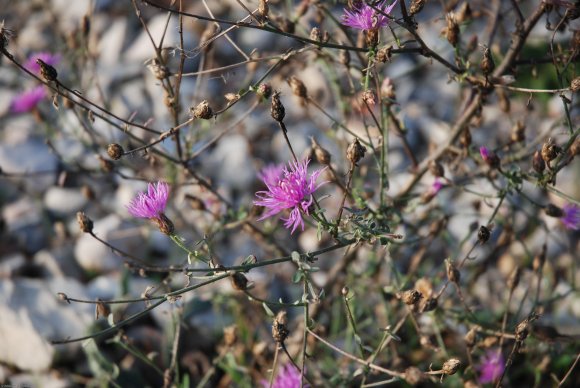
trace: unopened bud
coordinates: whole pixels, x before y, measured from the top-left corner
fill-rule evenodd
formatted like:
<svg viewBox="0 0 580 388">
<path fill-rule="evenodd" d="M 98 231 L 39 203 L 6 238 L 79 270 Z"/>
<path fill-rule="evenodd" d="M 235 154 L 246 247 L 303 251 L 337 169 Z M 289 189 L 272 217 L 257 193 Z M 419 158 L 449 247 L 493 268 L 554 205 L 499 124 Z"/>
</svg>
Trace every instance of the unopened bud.
<svg viewBox="0 0 580 388">
<path fill-rule="evenodd" d="M 472 348 L 475 344 L 477 339 L 477 334 L 478 330 L 476 325 L 468 331 L 464 337 L 465 342 L 468 348 Z"/>
<path fill-rule="evenodd" d="M 294 95 L 303 99 L 307 98 L 307 90 L 304 84 L 301 80 L 294 76 L 292 76 L 288 81 Z"/>
<path fill-rule="evenodd" d="M 396 98 L 396 89 L 394 84 L 390 78 L 386 77 L 381 84 L 380 93 L 381 91 L 381 96 L 390 100 L 395 100 Z"/>
<path fill-rule="evenodd" d="M 271 101 L 271 115 L 274 120 L 278 122 L 282 122 L 285 116 L 285 109 L 279 98 L 279 92 L 275 92 L 272 94 Z"/>
<path fill-rule="evenodd" d="M 282 310 L 276 315 L 272 327 L 272 335 L 274 340 L 278 343 L 283 343 L 289 334 L 289 330 L 287 328 L 287 316 L 286 311 Z"/>
<path fill-rule="evenodd" d="M 46 63 L 39 58 L 37 58 L 36 62 L 40 67 L 40 72 L 43 78 L 47 81 L 55 81 L 57 78 L 58 74 L 55 68 L 52 66 Z"/>
<path fill-rule="evenodd" d="M 546 165 L 542 156 L 540 152 L 541 151 L 536 150 L 533 156 L 532 162 L 532 166 L 535 171 L 541 174 L 545 169 Z"/>
<path fill-rule="evenodd" d="M 496 91 L 498 98 L 499 105 L 501 110 L 506 113 L 509 113 L 511 109 L 511 103 L 505 90 L 499 87 Z"/>
<path fill-rule="evenodd" d="M 349 295 L 350 290 L 348 286 L 344 286 L 341 291 L 341 295 L 342 293 L 343 297 L 347 297 L 348 293 Z"/>
<path fill-rule="evenodd" d="M 366 147 L 361 144 L 357 138 L 356 137 L 352 143 L 351 143 L 347 149 L 347 159 L 354 165 L 356 165 L 365 155 L 366 151 Z"/>
<path fill-rule="evenodd" d="M 483 225 L 481 225 L 478 232 L 478 242 L 482 245 L 486 243 L 490 238 L 491 236 L 491 232 L 489 228 Z"/>
<path fill-rule="evenodd" d="M 446 21 L 447 25 L 445 31 L 445 36 L 449 43 L 454 47 L 456 46 L 459 40 L 459 32 L 460 34 L 459 26 L 456 20 L 455 15 L 452 11 L 446 15 Z"/>
<path fill-rule="evenodd" d="M 172 235 L 174 231 L 174 226 L 172 222 L 164 213 L 160 213 L 157 217 L 151 219 L 157 226 L 160 231 L 164 234 L 168 235 Z"/>
<path fill-rule="evenodd" d="M 108 145 L 107 149 L 107 153 L 111 159 L 115 160 L 119 160 L 123 155 L 124 153 L 122 146 L 116 143 L 113 143 Z"/>
<path fill-rule="evenodd" d="M 266 83 L 262 83 L 257 87 L 256 92 L 256 94 L 261 97 L 265 99 L 269 99 L 271 95 L 272 91 L 272 89 L 270 85 Z"/>
<path fill-rule="evenodd" d="M 331 160 L 331 156 L 329 152 L 325 149 L 319 145 L 313 137 L 311 137 L 312 147 L 314 151 L 314 153 L 318 163 L 322 165 L 330 165 Z"/>
<path fill-rule="evenodd" d="M 480 148 L 480 154 L 482 158 L 487 165 L 493 169 L 498 168 L 500 165 L 500 160 L 496 153 L 487 149 L 487 147 L 483 146 L 481 147 Z"/>
<path fill-rule="evenodd" d="M 80 230 L 85 233 L 92 233 L 93 227 L 93 221 L 83 212 L 78 211 L 76 215 Z"/>
<path fill-rule="evenodd" d="M 447 276 L 449 281 L 453 283 L 458 283 L 460 279 L 460 273 L 450 260 L 446 260 L 446 270 Z"/>
<path fill-rule="evenodd" d="M 243 291 L 247 289 L 248 285 L 248 281 L 244 274 L 243 274 L 239 272 L 235 272 L 230 278 L 231 279 L 232 287 L 235 289 L 239 291 Z"/>
<path fill-rule="evenodd" d="M 484 75 L 488 75 L 492 73 L 495 68 L 495 64 L 491 54 L 491 51 L 488 46 L 484 48 L 483 56 L 482 60 L 480 64 L 480 67 Z"/>
<path fill-rule="evenodd" d="M 150 61 L 150 62 L 147 66 L 147 67 L 155 77 L 156 79 L 161 80 L 162 80 L 168 77 L 169 73 L 169 69 L 158 61 L 156 57 Z"/>
<path fill-rule="evenodd" d="M 548 204 L 545 209 L 546 216 L 547 215 L 551 217 L 560 218 L 563 216 L 564 216 L 564 211 L 560 208 L 559 207 L 552 204 Z"/>
<path fill-rule="evenodd" d="M 409 15 L 412 16 L 413 16 L 418 13 L 422 10 L 425 4 L 425 0 L 412 0 L 409 9 Z"/>
<path fill-rule="evenodd" d="M 457 359 L 453 358 L 448 360 L 443 364 L 442 371 L 445 375 L 452 375 L 456 373 L 459 369 L 461 365 L 461 362 Z"/>
<path fill-rule="evenodd" d="M 203 119 L 207 120 L 211 118 L 213 116 L 213 112 L 207 100 L 203 100 L 202 102 L 198 104 L 195 108 L 190 108 L 190 112 L 191 112 L 193 117 L 199 119 Z"/>
</svg>

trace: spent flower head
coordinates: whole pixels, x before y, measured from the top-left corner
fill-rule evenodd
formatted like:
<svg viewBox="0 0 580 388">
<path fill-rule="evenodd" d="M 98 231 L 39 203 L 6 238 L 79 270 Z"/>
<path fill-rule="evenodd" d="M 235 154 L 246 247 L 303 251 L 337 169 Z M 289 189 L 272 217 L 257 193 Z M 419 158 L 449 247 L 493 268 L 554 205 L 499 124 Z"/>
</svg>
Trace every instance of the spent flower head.
<svg viewBox="0 0 580 388">
<path fill-rule="evenodd" d="M 560 219 L 566 228 L 572 230 L 576 230 L 580 229 L 580 208 L 575 204 L 571 203 L 564 205 L 562 209 L 563 213 L 562 217 Z"/>
<path fill-rule="evenodd" d="M 312 195 L 318 188 L 327 182 L 317 184 L 316 180 L 324 168 L 314 171 L 309 177 L 307 170 L 310 159 L 300 162 L 291 162 L 288 167 L 281 168 L 274 166 L 267 167 L 260 173 L 260 177 L 264 182 L 268 189 L 267 191 L 260 191 L 256 193 L 257 199 L 253 204 L 267 208 L 267 210 L 263 216 L 258 219 L 260 221 L 264 219 L 275 215 L 287 209 L 290 210 L 289 216 L 283 219 L 285 228 L 292 228 L 291 233 L 293 233 L 300 224 L 302 230 L 304 230 L 304 222 L 301 213 L 309 214 L 309 208 L 313 202 Z"/>
<path fill-rule="evenodd" d="M 500 377 L 504 370 L 505 366 L 505 361 L 503 355 L 499 349 L 492 349 L 487 351 L 486 355 L 482 357 L 480 365 L 478 367 L 480 374 L 479 381 L 484 384 L 493 382 Z"/>
<path fill-rule="evenodd" d="M 286 364 L 281 367 L 271 386 L 274 388 L 295 388 L 301 386 L 301 374 L 292 364 Z M 270 387 L 269 381 L 263 380 L 262 379 L 261 383 L 263 387 Z M 305 385 L 306 388 L 310 385 Z"/>
<path fill-rule="evenodd" d="M 41 101 L 46 97 L 46 93 L 45 89 L 43 85 L 40 85 L 30 90 L 25 91 L 15 96 L 12 101 L 10 107 L 10 111 L 14 113 L 21 113 L 28 112 L 34 109 L 38 104 Z"/>
<path fill-rule="evenodd" d="M 389 21 L 389 18 L 383 14 L 390 14 L 397 2 L 396 0 L 390 5 L 385 8 L 386 0 L 383 0 L 374 7 L 383 11 L 383 13 L 379 13 L 372 7 L 365 3 L 358 7 L 351 10 L 344 9 L 344 14 L 342 17 L 342 24 L 352 28 L 368 31 L 373 30 L 377 30 L 387 25 Z"/>
</svg>

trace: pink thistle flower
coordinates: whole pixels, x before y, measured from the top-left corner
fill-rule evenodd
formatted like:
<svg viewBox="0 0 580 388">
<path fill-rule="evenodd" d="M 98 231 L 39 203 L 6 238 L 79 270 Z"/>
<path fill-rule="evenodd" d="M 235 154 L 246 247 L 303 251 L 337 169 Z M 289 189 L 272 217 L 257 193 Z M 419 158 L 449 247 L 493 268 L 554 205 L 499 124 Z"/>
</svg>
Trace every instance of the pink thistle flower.
<svg viewBox="0 0 580 388">
<path fill-rule="evenodd" d="M 287 364 L 282 366 L 276 377 L 273 382 L 272 387 L 275 388 L 296 388 L 301 386 L 301 374 L 293 365 Z M 266 388 L 270 386 L 268 381 L 262 379 L 261 383 L 264 388 Z M 304 385 L 305 387 L 309 387 L 309 385 Z"/>
<path fill-rule="evenodd" d="M 580 209 L 577 205 L 573 204 L 567 204 L 562 207 L 563 215 L 560 219 L 566 228 L 572 230 L 578 230 L 580 227 Z"/>
<path fill-rule="evenodd" d="M 480 154 L 483 160 L 486 162 L 490 159 L 490 155 L 489 151 L 486 146 L 481 146 L 479 150 L 480 152 Z"/>
<path fill-rule="evenodd" d="M 10 110 L 14 113 L 21 113 L 28 112 L 34 109 L 38 104 L 41 101 L 46 97 L 46 93 L 45 89 L 43 85 L 40 85 L 32 89 L 21 93 L 14 97 L 11 103 Z"/>
<path fill-rule="evenodd" d="M 134 217 L 151 219 L 160 218 L 166 206 L 169 193 L 169 185 L 164 182 L 157 182 L 157 184 L 149 183 L 147 192 L 140 192 L 126 207 L 129 213 Z"/>
<path fill-rule="evenodd" d="M 372 30 L 377 30 L 386 26 L 389 22 L 389 18 L 386 16 L 378 12 L 367 4 L 365 2 L 363 5 L 350 11 L 351 10 L 344 9 L 344 14 L 342 17 L 342 24 L 349 27 L 367 31 Z M 395 0 L 392 4 L 385 8 L 386 0 L 383 0 L 377 4 L 375 8 L 381 9 L 386 14 L 390 14 L 397 2 L 397 0 Z"/>
<path fill-rule="evenodd" d="M 493 382 L 501 376 L 504 371 L 505 365 L 505 361 L 503 355 L 499 349 L 495 349 L 493 350 L 488 350 L 485 356 L 481 358 L 481 363 L 478 368 L 480 372 L 479 380 L 482 384 L 489 383 Z"/>
<path fill-rule="evenodd" d="M 24 65 L 25 68 L 34 73 L 40 73 L 40 66 L 37 62 L 37 59 L 40 59 L 47 64 L 53 66 L 57 64 L 60 60 L 61 56 L 57 54 L 56 55 L 48 52 L 40 52 L 30 56 Z"/>
<path fill-rule="evenodd" d="M 440 191 L 443 186 L 443 183 L 437 178 L 436 178 L 433 183 L 430 189 L 430 193 L 434 196 L 435 195 Z"/>
<path fill-rule="evenodd" d="M 492 151 L 489 151 L 486 146 L 481 146 L 479 151 L 482 158 L 486 164 L 493 168 L 498 168 L 500 164 L 500 160 L 496 153 Z"/>
<path fill-rule="evenodd" d="M 287 218 L 281 218 L 284 222 L 285 228 L 292 228 L 291 233 L 293 233 L 300 224 L 302 230 L 304 230 L 304 222 L 301 213 L 309 214 L 309 208 L 313 201 L 312 194 L 321 186 L 327 182 L 316 184 L 317 178 L 324 169 L 315 170 L 308 178 L 307 168 L 310 160 L 308 159 L 302 162 L 292 162 L 288 168 L 270 167 L 265 169 L 260 173 L 260 177 L 264 182 L 269 190 L 265 191 L 260 191 L 256 193 L 258 200 L 254 201 L 255 205 L 266 207 L 267 209 L 266 213 L 257 220 L 260 221 L 277 214 L 287 209 L 291 209 L 290 214 Z"/>
</svg>

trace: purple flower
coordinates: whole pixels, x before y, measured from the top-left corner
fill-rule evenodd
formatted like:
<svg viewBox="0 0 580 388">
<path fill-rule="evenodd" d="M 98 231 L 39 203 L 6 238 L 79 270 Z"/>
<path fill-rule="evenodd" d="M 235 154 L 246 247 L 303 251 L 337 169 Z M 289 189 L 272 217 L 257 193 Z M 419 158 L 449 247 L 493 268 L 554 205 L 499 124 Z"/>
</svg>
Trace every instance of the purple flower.
<svg viewBox="0 0 580 388">
<path fill-rule="evenodd" d="M 388 17 L 378 12 L 367 4 L 363 3 L 360 7 L 354 8 L 351 12 L 351 10 L 344 9 L 344 14 L 342 17 L 342 24 L 349 27 L 367 31 L 372 30 L 377 30 L 387 25 L 389 21 Z M 395 0 L 392 4 L 385 8 L 386 0 L 383 0 L 377 4 L 375 8 L 381 9 L 386 14 L 390 14 L 397 2 L 397 0 Z"/>
<path fill-rule="evenodd" d="M 258 221 L 273 216 L 286 209 L 291 209 L 290 214 L 287 218 L 282 218 L 285 227 L 288 228 L 292 227 L 292 234 L 299 224 L 304 231 L 304 223 L 301 213 L 309 214 L 309 208 L 313 201 L 312 194 L 322 185 L 327 182 L 316 184 L 317 178 L 324 169 L 317 170 L 308 177 L 307 168 L 310 160 L 308 159 L 302 162 L 292 162 L 289 166 L 289 168 L 269 167 L 265 169 L 260 173 L 260 177 L 264 182 L 269 190 L 265 191 L 260 191 L 256 193 L 258 200 L 254 201 L 255 205 L 266 207 L 267 211 Z"/>
<path fill-rule="evenodd" d="M 489 151 L 486 146 L 481 146 L 479 152 L 480 150 L 480 154 L 483 160 L 486 162 L 490 159 L 490 155 Z"/>
<path fill-rule="evenodd" d="M 35 108 L 41 100 L 45 99 L 46 93 L 45 89 L 43 85 L 40 85 L 32 89 L 21 93 L 14 97 L 11 103 L 10 110 L 14 113 L 21 113 L 28 112 Z"/>
<path fill-rule="evenodd" d="M 140 218 L 157 219 L 163 218 L 163 212 L 166 206 L 169 193 L 169 185 L 164 182 L 157 182 L 157 184 L 149 183 L 147 193 L 141 192 L 126 206 L 128 211 L 132 216 Z"/>
<path fill-rule="evenodd" d="M 505 361 L 503 355 L 499 349 L 494 349 L 492 350 L 488 350 L 485 356 L 481 358 L 481 363 L 478 368 L 480 373 L 479 381 L 483 384 L 492 382 L 499 378 L 502 374 L 504 370 L 505 366 Z"/>
<path fill-rule="evenodd" d="M 580 209 L 577 205 L 573 204 L 567 204 L 563 206 L 562 210 L 564 214 L 560 219 L 566 228 L 572 230 L 578 230 L 580 227 Z"/>
<path fill-rule="evenodd" d="M 443 183 L 437 178 L 436 178 L 433 183 L 430 189 L 430 192 L 433 196 L 437 194 L 443 186 Z"/>
<path fill-rule="evenodd" d="M 293 365 L 287 364 L 280 368 L 280 370 L 274 380 L 272 386 L 274 388 L 295 388 L 300 387 L 301 381 L 301 375 L 299 371 Z M 262 380 L 261 383 L 264 388 L 269 387 L 269 382 L 265 380 Z M 303 386 L 308 387 L 308 384 Z"/>
<path fill-rule="evenodd" d="M 40 71 L 40 66 L 37 62 L 37 59 L 40 59 L 47 64 L 53 66 L 57 64 L 60 60 L 60 55 L 56 54 L 52 54 L 48 52 L 40 52 L 30 56 L 26 62 L 25 61 L 24 67 L 30 71 L 38 74 Z"/>
<path fill-rule="evenodd" d="M 481 146 L 480 149 L 480 154 L 485 163 L 489 165 L 490 167 L 494 168 L 498 168 L 500 164 L 500 160 L 496 153 L 492 151 L 489 151 L 486 146 Z"/>
</svg>

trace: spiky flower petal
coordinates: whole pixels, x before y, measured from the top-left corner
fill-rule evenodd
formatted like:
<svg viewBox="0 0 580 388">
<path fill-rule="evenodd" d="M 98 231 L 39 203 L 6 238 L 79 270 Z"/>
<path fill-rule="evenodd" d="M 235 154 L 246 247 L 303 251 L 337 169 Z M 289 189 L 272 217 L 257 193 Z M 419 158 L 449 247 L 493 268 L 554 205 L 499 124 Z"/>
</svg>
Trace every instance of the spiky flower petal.
<svg viewBox="0 0 580 388">
<path fill-rule="evenodd" d="M 363 5 L 352 10 L 344 9 L 344 14 L 342 17 L 342 24 L 349 27 L 367 31 L 372 30 L 377 30 L 387 25 L 389 21 L 388 17 L 378 12 L 368 4 L 364 3 Z M 384 14 L 390 14 L 397 2 L 397 0 L 395 0 L 392 4 L 385 8 L 386 0 L 383 0 L 377 4 L 375 8 L 381 9 Z"/>
<path fill-rule="evenodd" d="M 138 218 L 159 219 L 162 215 L 167 203 L 169 192 L 169 185 L 164 182 L 157 182 L 157 184 L 149 183 L 147 192 L 140 192 L 130 203 L 127 207 L 128 212 L 133 216 Z"/>
<path fill-rule="evenodd" d="M 489 383 L 493 382 L 500 377 L 503 372 L 505 367 L 505 363 L 503 355 L 499 349 L 493 349 L 487 351 L 486 355 L 482 358 L 481 362 L 478 368 L 480 372 L 479 380 L 482 384 Z"/>
</svg>

